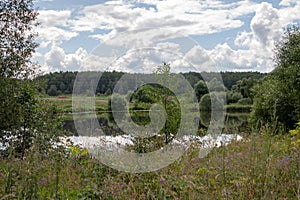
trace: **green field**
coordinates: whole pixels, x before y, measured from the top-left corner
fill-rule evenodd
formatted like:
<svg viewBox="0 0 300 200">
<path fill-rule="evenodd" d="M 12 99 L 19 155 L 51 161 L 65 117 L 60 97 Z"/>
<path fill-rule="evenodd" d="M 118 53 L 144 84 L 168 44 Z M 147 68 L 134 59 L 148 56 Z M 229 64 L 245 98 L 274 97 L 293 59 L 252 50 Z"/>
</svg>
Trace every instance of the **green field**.
<svg viewBox="0 0 300 200">
<path fill-rule="evenodd" d="M 79 105 L 79 107 L 77 107 L 77 112 L 79 112 L 83 110 L 86 111 L 107 111 L 108 109 L 108 101 L 109 97 L 105 96 L 87 97 L 74 97 L 70 96 L 66 96 L 48 97 L 43 97 L 42 100 L 43 103 L 50 106 L 54 106 L 58 109 L 61 114 L 66 114 L 71 113 L 73 112 L 72 107 L 72 98 L 78 99 L 82 99 L 84 100 L 84 104 Z M 92 102 L 96 102 L 94 104 L 90 103 Z M 76 112 L 76 110 L 73 111 Z"/>
</svg>

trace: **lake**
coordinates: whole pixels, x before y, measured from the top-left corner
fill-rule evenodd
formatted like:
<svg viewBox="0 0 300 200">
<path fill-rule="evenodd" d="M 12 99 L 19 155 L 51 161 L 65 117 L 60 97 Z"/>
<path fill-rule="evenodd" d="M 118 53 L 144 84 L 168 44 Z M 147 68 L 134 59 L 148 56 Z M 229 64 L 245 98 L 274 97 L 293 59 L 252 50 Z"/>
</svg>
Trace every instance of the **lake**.
<svg viewBox="0 0 300 200">
<path fill-rule="evenodd" d="M 93 125 L 98 123 L 105 135 L 120 135 L 124 134 L 118 127 L 114 121 L 111 113 L 103 112 L 105 113 L 97 113 L 97 119 L 91 117 L 91 114 L 81 114 L 74 116 L 82 126 L 88 127 L 90 132 L 96 131 L 100 128 Z M 246 131 L 248 127 L 248 123 L 249 113 L 244 111 L 243 113 L 239 112 L 240 113 L 226 113 L 225 121 L 223 131 L 223 133 L 230 134 L 234 134 Z M 69 119 L 64 121 L 64 125 L 63 126 L 69 136 L 78 136 L 78 133 L 75 127 L 74 119 Z M 201 112 L 199 120 L 199 128 L 206 129 L 209 125 L 211 118 L 211 112 Z M 141 124 L 141 121 L 148 121 L 150 120 L 148 112 L 141 111 L 143 112 L 137 112 L 137 115 L 132 116 L 133 120 L 138 124 Z"/>
</svg>

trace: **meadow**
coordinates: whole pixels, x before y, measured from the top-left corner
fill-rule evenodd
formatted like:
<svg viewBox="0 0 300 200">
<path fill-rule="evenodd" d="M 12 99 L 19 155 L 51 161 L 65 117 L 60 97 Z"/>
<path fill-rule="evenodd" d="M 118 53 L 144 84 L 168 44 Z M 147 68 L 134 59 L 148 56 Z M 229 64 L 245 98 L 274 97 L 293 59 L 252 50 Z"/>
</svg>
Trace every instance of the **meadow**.
<svg viewBox="0 0 300 200">
<path fill-rule="evenodd" d="M 287 133 L 283 130 L 274 130 L 275 125 L 265 126 L 257 130 L 248 128 L 241 132 L 236 128 L 238 123 L 232 123 L 231 134 L 239 134 L 244 138 L 240 141 L 233 141 L 229 144 L 214 148 L 206 157 L 200 159 L 199 154 L 202 145 L 194 142 L 183 156 L 168 167 L 153 172 L 141 173 L 131 173 L 121 172 L 106 166 L 92 156 L 87 149 L 68 143 L 68 148 L 61 147 L 54 148 L 45 155 L 39 151 L 34 145 L 23 158 L 13 157 L 1 157 L 0 172 L 0 192 L 1 200 L 12 199 L 112 199 L 249 199 L 300 199 L 300 123 L 298 128 Z M 72 96 L 61 96 L 59 97 L 47 97 L 42 100 L 46 106 L 54 106 L 59 109 L 57 115 L 64 120 L 72 119 Z M 109 96 L 97 96 L 95 105 L 96 111 L 108 111 Z M 234 113 L 250 107 L 236 104 L 229 107 L 231 117 L 248 117 L 247 113 Z M 146 105 L 137 105 L 138 109 Z M 82 105 L 86 111 L 86 105 Z"/>
<path fill-rule="evenodd" d="M 74 146 L 66 150 L 55 149 L 47 158 L 33 150 L 29 152 L 25 159 L 2 159 L 0 166 L 0 195 L 3 199 L 300 199 L 300 129 L 293 131 L 289 134 L 273 136 L 271 128 L 267 127 L 251 134 L 244 133 L 242 141 L 233 142 L 227 146 L 215 148 L 204 158 L 199 158 L 199 146 L 195 144 L 177 161 L 169 166 L 158 171 L 140 174 L 120 172 L 109 168 L 90 156 L 87 150 Z"/>
</svg>

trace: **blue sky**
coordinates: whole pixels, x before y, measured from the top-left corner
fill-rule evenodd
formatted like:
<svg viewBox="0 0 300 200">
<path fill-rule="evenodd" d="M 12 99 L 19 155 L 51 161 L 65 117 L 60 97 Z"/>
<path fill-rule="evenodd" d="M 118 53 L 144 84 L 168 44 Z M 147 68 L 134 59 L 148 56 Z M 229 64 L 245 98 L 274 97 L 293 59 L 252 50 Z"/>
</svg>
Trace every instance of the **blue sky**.
<svg viewBox="0 0 300 200">
<path fill-rule="evenodd" d="M 170 62 L 173 72 L 202 71 L 254 71 L 269 72 L 274 68 L 273 57 L 274 43 L 279 40 L 283 32 L 283 28 L 290 24 L 299 22 L 300 16 L 300 3 L 296 0 L 245 0 L 241 1 L 233 0 L 128 0 L 115 1 L 93 0 L 35 0 L 35 6 L 40 12 L 39 19 L 41 25 L 37 27 L 39 47 L 33 59 L 41 64 L 44 72 L 57 71 L 84 70 L 114 70 L 132 72 L 152 72 L 155 67 L 163 62 Z"/>
</svg>

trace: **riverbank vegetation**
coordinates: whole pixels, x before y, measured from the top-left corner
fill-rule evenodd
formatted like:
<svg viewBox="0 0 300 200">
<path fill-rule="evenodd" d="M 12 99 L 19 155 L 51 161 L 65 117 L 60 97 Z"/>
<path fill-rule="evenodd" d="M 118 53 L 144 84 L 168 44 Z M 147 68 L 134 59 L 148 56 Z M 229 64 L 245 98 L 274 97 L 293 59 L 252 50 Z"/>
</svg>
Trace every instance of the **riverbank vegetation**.
<svg viewBox="0 0 300 200">
<path fill-rule="evenodd" d="M 77 147 L 73 147 L 63 153 L 57 150 L 45 157 L 32 149 L 24 159 L 14 158 L 1 159 L 0 170 L 0 183 L 1 187 L 0 192 L 2 199 L 129 199 L 298 199 L 300 194 L 300 170 L 300 133 L 299 128 L 283 135 L 274 136 L 270 134 L 274 131 L 271 127 L 264 127 L 259 132 L 243 135 L 243 141 L 233 142 L 227 146 L 214 149 L 204 158 L 199 158 L 199 146 L 193 146 L 186 152 L 182 158 L 166 168 L 153 172 L 138 174 L 134 174 L 116 171 L 102 164 L 96 159 L 91 158 L 86 151 Z"/>
</svg>

